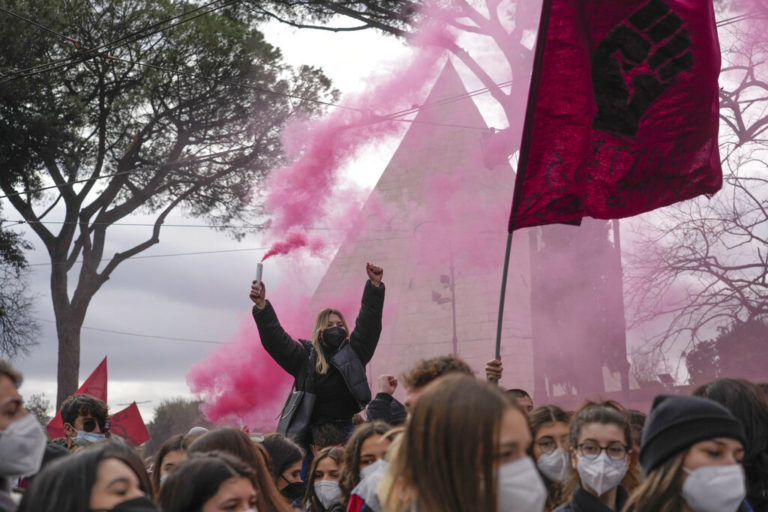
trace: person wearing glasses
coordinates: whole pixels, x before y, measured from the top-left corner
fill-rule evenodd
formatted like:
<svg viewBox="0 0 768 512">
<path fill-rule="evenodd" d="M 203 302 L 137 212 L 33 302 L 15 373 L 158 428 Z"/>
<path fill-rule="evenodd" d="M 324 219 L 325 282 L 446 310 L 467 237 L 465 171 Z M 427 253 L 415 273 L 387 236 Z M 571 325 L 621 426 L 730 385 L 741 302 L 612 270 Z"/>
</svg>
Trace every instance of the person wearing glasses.
<svg viewBox="0 0 768 512">
<path fill-rule="evenodd" d="M 547 405 L 536 408 L 528 414 L 534 441 L 531 452 L 547 489 L 548 498 L 544 512 L 550 512 L 563 501 L 563 486 L 573 472 L 570 462 L 568 438 L 570 415 L 558 407 L 553 405 Z"/>
<path fill-rule="evenodd" d="M 556 508 L 554 512 L 610 512 L 621 511 L 628 498 L 628 491 L 621 483 L 626 481 L 626 485 L 631 486 L 637 482 L 631 462 L 631 433 L 629 423 L 621 407 L 615 402 L 606 401 L 598 403 L 588 402 L 575 413 L 571 422 L 569 435 L 571 462 L 576 471 L 570 486 L 574 488 L 571 500 Z"/>
<path fill-rule="evenodd" d="M 93 396 L 86 394 L 76 394 L 68 397 L 62 405 L 61 412 L 66 438 L 66 448 L 72 451 L 80 447 L 107 440 L 109 436 L 108 408 L 105 402 Z"/>
</svg>

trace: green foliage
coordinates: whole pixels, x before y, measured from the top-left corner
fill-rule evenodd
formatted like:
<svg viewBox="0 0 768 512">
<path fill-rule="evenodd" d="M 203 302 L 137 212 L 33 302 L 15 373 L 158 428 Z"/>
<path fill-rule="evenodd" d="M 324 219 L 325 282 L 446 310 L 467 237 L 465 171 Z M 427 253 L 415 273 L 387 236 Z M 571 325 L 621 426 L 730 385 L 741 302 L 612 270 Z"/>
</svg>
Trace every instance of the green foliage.
<svg viewBox="0 0 768 512">
<path fill-rule="evenodd" d="M 733 322 L 729 327 L 720 327 L 718 337 L 713 340 L 697 343 L 693 350 L 686 354 L 686 363 L 690 376 L 690 383 L 694 385 L 702 385 L 719 378 L 739 378 L 759 380 L 765 380 L 768 363 L 768 324 L 762 319 L 753 319 L 745 322 Z"/>
<path fill-rule="evenodd" d="M 39 327 L 31 316 L 31 299 L 26 290 L 24 275 L 27 268 L 27 262 L 23 251 L 31 249 L 31 245 L 22 238 L 19 234 L 9 230 L 3 229 L 3 223 L 0 219 L 0 353 L 7 357 L 13 357 L 20 353 L 27 353 L 32 345 L 36 344 L 35 335 Z M 2 209 L 0 204 L 0 215 Z"/>
<path fill-rule="evenodd" d="M 719 352 L 715 341 L 704 341 L 696 344 L 693 349 L 685 354 L 685 359 L 686 365 L 689 375 L 689 383 L 695 386 L 699 386 L 717 379 L 720 375 Z"/>
<path fill-rule="evenodd" d="M 175 208 L 216 225 L 252 224 L 253 200 L 269 171 L 282 163 L 281 129 L 287 120 L 297 115 L 312 115 L 336 95 L 320 70 L 309 67 L 291 68 L 282 63 L 280 50 L 269 44 L 254 26 L 256 15 L 234 2 L 221 2 L 201 11 L 198 3 L 163 0 L 0 0 L 0 6 L 67 36 L 69 40 L 7 15 L 0 16 L 0 159 L 0 189 L 41 240 L 51 260 L 51 293 L 59 339 L 59 403 L 76 389 L 80 347 L 79 333 L 92 298 L 119 264 L 158 243 L 163 222 Z M 109 257 L 104 256 L 111 225 L 136 213 L 155 215 L 155 225 L 145 238 Z M 55 207 L 65 222 L 54 232 L 39 221 Z M 52 191 L 37 190 L 54 183 Z"/>
<path fill-rule="evenodd" d="M 47 399 L 44 393 L 35 393 L 25 400 L 25 408 L 37 418 L 40 423 L 44 428 L 51 421 L 53 408 L 50 400 Z"/>
<path fill-rule="evenodd" d="M 193 426 L 201 426 L 209 429 L 214 425 L 206 419 L 200 408 L 202 401 L 194 401 L 181 398 L 164 400 L 155 410 L 155 415 L 153 421 L 147 425 L 151 438 L 147 443 L 144 450 L 146 456 L 154 454 L 169 437 L 176 434 L 186 434 Z"/>
</svg>

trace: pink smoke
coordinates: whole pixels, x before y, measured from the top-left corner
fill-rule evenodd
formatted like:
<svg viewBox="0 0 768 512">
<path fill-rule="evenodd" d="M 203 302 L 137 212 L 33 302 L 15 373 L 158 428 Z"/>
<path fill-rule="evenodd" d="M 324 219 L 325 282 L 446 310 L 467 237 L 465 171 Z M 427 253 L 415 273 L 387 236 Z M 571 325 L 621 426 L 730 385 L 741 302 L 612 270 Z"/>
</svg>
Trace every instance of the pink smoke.
<svg viewBox="0 0 768 512">
<path fill-rule="evenodd" d="M 275 243 L 263 257 L 261 261 L 263 262 L 272 256 L 280 254 L 287 254 L 298 248 L 305 247 L 309 247 L 312 252 L 315 253 L 325 248 L 325 242 L 319 237 L 310 237 L 299 228 L 294 228 L 287 234 L 283 240 Z"/>
<path fill-rule="evenodd" d="M 239 318 L 240 326 L 239 331 L 230 341 L 213 351 L 207 359 L 193 365 L 187 377 L 187 382 L 192 392 L 202 398 L 205 403 L 202 410 L 210 420 L 215 422 L 236 418 L 244 421 L 246 425 L 264 431 L 273 431 L 283 404 L 294 379 L 278 365 L 267 353 L 262 346 L 254 320 L 250 315 L 244 315 Z M 307 298 L 293 297 L 289 300 L 272 297 L 281 325 L 295 338 L 308 338 L 313 324 L 306 314 Z"/>
<path fill-rule="evenodd" d="M 402 123 L 388 119 L 386 114 L 410 108 L 416 101 L 434 76 L 444 47 L 453 40 L 453 35 L 442 26 L 432 25 L 422 30 L 420 36 L 412 42 L 416 50 L 411 62 L 400 67 L 384 81 L 372 82 L 368 88 L 357 96 L 345 98 L 342 105 L 324 119 L 295 121 L 283 131 L 283 144 L 293 161 L 289 166 L 272 171 L 267 188 L 266 206 L 272 217 L 270 236 L 280 238 L 270 249 L 268 254 L 286 254 L 298 248 L 307 247 L 312 255 L 318 255 L 329 246 L 337 246 L 355 225 L 357 217 L 349 214 L 350 206 L 359 209 L 363 200 L 362 195 L 340 190 L 338 171 L 346 163 L 365 145 L 402 131 Z M 318 225 L 334 230 L 312 243 L 307 242 L 295 233 L 312 229 Z"/>
</svg>

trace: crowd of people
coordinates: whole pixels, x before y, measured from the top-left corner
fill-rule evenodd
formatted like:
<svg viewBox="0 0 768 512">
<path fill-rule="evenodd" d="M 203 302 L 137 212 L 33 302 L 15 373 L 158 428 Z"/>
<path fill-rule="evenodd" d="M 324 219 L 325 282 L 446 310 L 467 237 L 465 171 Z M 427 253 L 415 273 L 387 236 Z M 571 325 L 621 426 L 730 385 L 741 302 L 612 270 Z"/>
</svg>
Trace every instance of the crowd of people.
<svg viewBox="0 0 768 512">
<path fill-rule="evenodd" d="M 502 390 L 497 384 L 502 370 L 499 360 L 489 362 L 484 380 L 477 377 L 466 363 L 451 354 L 420 361 L 399 376 L 383 375 L 378 380 L 378 394 L 372 396 L 363 370 L 378 344 L 384 295 L 383 269 L 369 264 L 361 308 L 353 331 L 336 309 L 319 313 L 311 341 L 294 340 L 283 330 L 260 282 L 251 287 L 254 317 L 266 350 L 297 382 L 282 415 L 279 432 L 253 434 L 230 426 L 208 430 L 199 426 L 169 437 L 153 455 L 109 435 L 108 406 L 90 395 L 72 395 L 61 407 L 66 437 L 49 441 L 37 418 L 25 410 L 18 390 L 23 378 L 8 362 L 0 361 L 0 512 L 344 512 L 761 512 L 768 511 L 768 393 L 763 386 L 740 379 L 720 379 L 698 389 L 691 395 L 658 395 L 647 413 L 626 409 L 615 401 L 586 402 L 573 412 L 551 405 L 537 405 L 523 389 Z M 392 396 L 401 381 L 406 391 L 403 404 Z M 308 406 L 302 421 L 296 411 Z"/>
</svg>

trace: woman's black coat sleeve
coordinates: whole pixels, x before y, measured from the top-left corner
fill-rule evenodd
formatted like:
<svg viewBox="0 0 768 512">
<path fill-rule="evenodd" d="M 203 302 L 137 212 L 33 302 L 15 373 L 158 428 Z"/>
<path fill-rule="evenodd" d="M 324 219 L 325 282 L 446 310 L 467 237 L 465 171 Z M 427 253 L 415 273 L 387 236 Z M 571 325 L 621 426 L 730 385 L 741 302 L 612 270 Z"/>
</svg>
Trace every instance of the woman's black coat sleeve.
<svg viewBox="0 0 768 512">
<path fill-rule="evenodd" d="M 290 335 L 286 333 L 280 324 L 271 303 L 267 300 L 265 308 L 261 310 L 254 306 L 252 311 L 254 319 L 257 325 L 262 344 L 271 357 L 286 371 L 293 376 L 297 377 L 302 367 L 307 363 L 309 354 L 303 345 L 294 340 Z"/>
<path fill-rule="evenodd" d="M 385 291 L 384 282 L 377 287 L 372 284 L 369 279 L 366 283 L 363 294 L 361 308 L 356 321 L 355 327 L 350 336 L 350 344 L 353 349 L 360 359 L 363 365 L 367 364 L 372 358 L 378 343 L 382 327 L 382 314 Z"/>
</svg>

